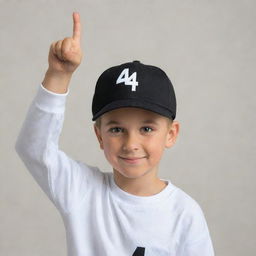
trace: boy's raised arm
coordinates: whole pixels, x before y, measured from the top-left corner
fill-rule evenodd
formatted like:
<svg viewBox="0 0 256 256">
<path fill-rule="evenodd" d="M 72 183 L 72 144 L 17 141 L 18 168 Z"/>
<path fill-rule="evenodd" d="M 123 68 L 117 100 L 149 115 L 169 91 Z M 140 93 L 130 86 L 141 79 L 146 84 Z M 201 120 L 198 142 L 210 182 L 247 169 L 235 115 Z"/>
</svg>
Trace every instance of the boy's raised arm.
<svg viewBox="0 0 256 256">
<path fill-rule="evenodd" d="M 82 55 L 80 45 L 80 25 L 78 13 L 73 13 L 74 27 L 73 37 L 65 39 L 52 44 L 49 53 L 49 67 L 46 73 L 43 83 L 39 85 L 36 95 L 30 105 L 25 119 L 16 140 L 15 149 L 21 159 L 31 174 L 42 189 L 56 206 L 63 211 L 68 212 L 70 208 L 78 204 L 82 199 L 86 193 L 88 188 L 87 184 L 90 173 L 89 168 L 84 168 L 80 161 L 77 161 L 68 156 L 66 153 L 59 149 L 59 139 L 63 125 L 65 110 L 65 104 L 68 93 L 68 85 L 73 73 L 80 63 Z"/>
<path fill-rule="evenodd" d="M 49 66 L 42 84 L 46 89 L 55 93 L 66 93 L 67 91 L 70 80 L 73 73 L 80 64 L 82 59 L 81 40 L 81 28 L 80 17 L 79 13 L 73 12 L 73 33 L 72 37 L 67 37 L 62 40 L 57 41 L 52 43 L 49 51 L 48 60 Z"/>
</svg>

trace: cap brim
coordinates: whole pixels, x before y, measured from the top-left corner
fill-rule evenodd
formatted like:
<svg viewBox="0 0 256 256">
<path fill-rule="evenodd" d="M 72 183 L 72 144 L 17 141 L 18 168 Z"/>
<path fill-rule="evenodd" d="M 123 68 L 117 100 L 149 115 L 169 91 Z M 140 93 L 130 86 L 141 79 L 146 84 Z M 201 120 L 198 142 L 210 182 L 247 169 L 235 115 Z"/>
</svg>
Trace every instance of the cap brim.
<svg viewBox="0 0 256 256">
<path fill-rule="evenodd" d="M 103 108 L 93 116 L 92 121 L 94 121 L 103 114 L 112 110 L 124 107 L 135 107 L 140 108 L 151 111 L 164 116 L 174 119 L 175 117 L 169 110 L 159 104 L 154 104 L 150 102 L 142 100 L 132 99 L 128 99 L 124 100 L 118 100 L 110 103 Z"/>
</svg>

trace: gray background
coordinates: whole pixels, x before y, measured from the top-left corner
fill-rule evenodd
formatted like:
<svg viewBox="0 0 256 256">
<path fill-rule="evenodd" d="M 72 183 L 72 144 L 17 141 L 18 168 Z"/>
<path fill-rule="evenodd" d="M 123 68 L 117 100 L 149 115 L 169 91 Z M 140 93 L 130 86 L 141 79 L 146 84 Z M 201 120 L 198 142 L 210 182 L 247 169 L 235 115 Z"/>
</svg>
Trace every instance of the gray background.
<svg viewBox="0 0 256 256">
<path fill-rule="evenodd" d="M 160 166 L 159 177 L 169 179 L 196 200 L 203 210 L 208 224 L 216 254 L 225 256 L 254 255 L 256 250 L 255 235 L 255 158 L 256 148 L 255 139 L 256 123 L 255 119 L 256 101 L 255 91 L 256 37 L 256 28 L 255 1 L 237 1 L 233 0 L 205 1 L 201 0 L 173 1 L 134 0 L 82 1 L 10 0 L 0 2 L 0 79 L 1 93 L 0 154 L 1 158 L 0 187 L 0 254 L 5 256 L 56 255 L 66 255 L 65 232 L 61 217 L 55 208 L 30 175 L 14 150 L 14 144 L 29 106 L 48 66 L 48 52 L 51 43 L 72 35 L 72 11 L 80 12 L 82 27 L 82 45 L 84 56 L 82 63 L 75 73 L 71 81 L 63 129 L 60 139 L 60 147 L 73 158 L 98 166 L 104 171 L 110 171 L 111 167 L 105 158 L 94 133 L 91 118 L 91 103 L 95 84 L 98 77 L 106 68 L 127 61 L 138 60 L 161 67 L 170 76 L 175 88 L 178 102 L 177 119 L 182 126 L 176 144 L 165 152 Z"/>
</svg>

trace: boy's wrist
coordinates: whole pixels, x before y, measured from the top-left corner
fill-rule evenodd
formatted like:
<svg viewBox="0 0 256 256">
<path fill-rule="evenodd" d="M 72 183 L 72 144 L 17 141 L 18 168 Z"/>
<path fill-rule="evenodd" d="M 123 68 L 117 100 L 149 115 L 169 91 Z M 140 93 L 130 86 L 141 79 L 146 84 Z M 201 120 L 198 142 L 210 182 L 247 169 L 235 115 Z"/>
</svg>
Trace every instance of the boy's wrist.
<svg viewBox="0 0 256 256">
<path fill-rule="evenodd" d="M 46 89 L 55 93 L 57 93 L 62 94 L 67 92 L 68 90 L 69 83 L 71 79 L 72 75 L 72 73 L 68 73 L 52 71 L 53 70 L 48 69 L 45 74 L 44 80 L 43 80 L 42 84 Z"/>
</svg>

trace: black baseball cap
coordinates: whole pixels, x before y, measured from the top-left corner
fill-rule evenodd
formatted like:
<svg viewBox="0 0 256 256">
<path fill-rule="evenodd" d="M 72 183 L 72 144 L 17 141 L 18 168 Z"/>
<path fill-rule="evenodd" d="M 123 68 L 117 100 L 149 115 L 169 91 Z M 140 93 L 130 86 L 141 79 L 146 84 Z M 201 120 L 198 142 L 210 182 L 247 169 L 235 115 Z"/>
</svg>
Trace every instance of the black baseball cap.
<svg viewBox="0 0 256 256">
<path fill-rule="evenodd" d="M 99 77 L 96 83 L 95 90 L 92 102 L 92 112 L 93 116 L 92 121 L 94 121 L 103 114 L 112 110 L 123 107 L 136 107 L 151 111 L 167 117 L 174 120 L 176 116 L 176 98 L 173 86 L 168 76 L 161 68 L 151 65 L 144 64 L 137 60 L 125 63 L 111 67 L 104 71 Z"/>
</svg>

